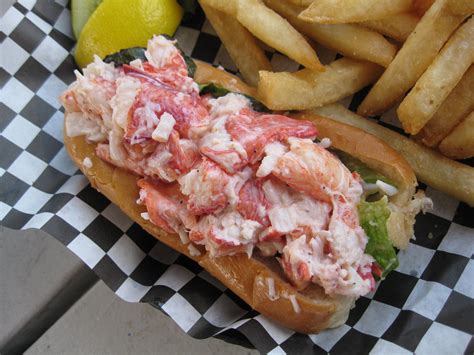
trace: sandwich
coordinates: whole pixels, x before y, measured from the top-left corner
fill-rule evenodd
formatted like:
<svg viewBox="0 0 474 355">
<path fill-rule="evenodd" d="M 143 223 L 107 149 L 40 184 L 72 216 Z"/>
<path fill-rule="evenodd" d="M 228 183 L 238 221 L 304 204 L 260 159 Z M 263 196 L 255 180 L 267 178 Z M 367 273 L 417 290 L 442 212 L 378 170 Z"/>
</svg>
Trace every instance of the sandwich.
<svg viewBox="0 0 474 355">
<path fill-rule="evenodd" d="M 398 266 L 396 250 L 406 247 L 413 233 L 416 214 L 430 206 L 430 202 L 421 191 L 416 192 L 417 181 L 408 163 L 394 150 L 380 140 L 356 128 L 309 113 L 272 113 L 258 101 L 256 90 L 222 69 L 187 57 L 171 38 L 160 35 L 152 38 L 147 47 L 126 49 L 90 63 L 60 97 L 65 110 L 64 141 L 70 156 L 93 186 L 154 237 L 195 261 L 254 309 L 283 326 L 304 333 L 314 333 L 344 324 L 356 299 L 373 291 L 377 282 Z"/>
</svg>

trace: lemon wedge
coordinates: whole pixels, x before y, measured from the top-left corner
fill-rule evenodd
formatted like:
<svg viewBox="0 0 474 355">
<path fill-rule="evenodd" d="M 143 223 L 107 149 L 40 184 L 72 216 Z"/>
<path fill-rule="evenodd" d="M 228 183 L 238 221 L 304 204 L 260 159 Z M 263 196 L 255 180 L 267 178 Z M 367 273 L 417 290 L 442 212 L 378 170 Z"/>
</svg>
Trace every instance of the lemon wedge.
<svg viewBox="0 0 474 355">
<path fill-rule="evenodd" d="M 75 61 L 81 69 L 93 61 L 94 53 L 102 58 L 109 54 L 113 53 L 125 48 L 140 46 L 146 46 L 148 40 L 155 34 L 164 34 L 173 35 L 182 19 L 183 11 L 176 0 L 104 0 L 92 14 L 83 28 L 78 41 L 75 53 Z"/>
</svg>

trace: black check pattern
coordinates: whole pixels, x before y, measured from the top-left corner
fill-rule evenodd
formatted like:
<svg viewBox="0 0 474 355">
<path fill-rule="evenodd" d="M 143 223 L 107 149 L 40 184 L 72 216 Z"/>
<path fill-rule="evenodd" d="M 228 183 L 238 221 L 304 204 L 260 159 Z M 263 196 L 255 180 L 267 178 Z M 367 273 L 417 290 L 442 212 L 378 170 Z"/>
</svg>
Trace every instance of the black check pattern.
<svg viewBox="0 0 474 355">
<path fill-rule="evenodd" d="M 92 188 L 67 157 L 62 144 L 62 111 L 56 97 L 74 80 L 75 63 L 71 53 L 75 44 L 70 27 L 62 19 L 68 16 L 67 0 L 39 0 L 34 3 L 20 0 L 9 9 L 0 28 L 0 42 L 8 57 L 0 71 L 0 86 L 3 90 L 0 110 L 0 217 L 2 225 L 16 229 L 40 228 L 55 237 L 81 258 L 118 295 L 128 301 L 147 302 L 172 317 L 188 334 L 199 339 L 214 336 L 232 343 L 255 348 L 264 353 L 333 354 L 398 353 L 473 353 L 474 272 L 473 247 L 474 210 L 435 191 L 439 207 L 434 212 L 418 216 L 415 232 L 416 238 L 407 250 L 398 252 L 401 266 L 381 283 L 374 294 L 358 300 L 345 325 L 316 335 L 302 335 L 283 328 L 257 313 L 195 263 L 159 242 L 125 216 L 103 196 Z M 200 9 L 196 15 L 177 30 L 176 37 L 187 54 L 231 70 L 236 69 Z M 346 101 L 350 109 L 355 110 L 370 88 L 368 86 Z M 379 123 L 399 131 L 381 116 Z M 54 59 L 47 56 L 50 50 L 55 53 Z M 270 59 L 276 54 L 268 51 Z"/>
<path fill-rule="evenodd" d="M 31 56 L 13 76 L 23 83 L 30 89 L 33 91 L 37 91 L 44 83 L 49 76 L 50 72 L 35 59 Z"/>
</svg>

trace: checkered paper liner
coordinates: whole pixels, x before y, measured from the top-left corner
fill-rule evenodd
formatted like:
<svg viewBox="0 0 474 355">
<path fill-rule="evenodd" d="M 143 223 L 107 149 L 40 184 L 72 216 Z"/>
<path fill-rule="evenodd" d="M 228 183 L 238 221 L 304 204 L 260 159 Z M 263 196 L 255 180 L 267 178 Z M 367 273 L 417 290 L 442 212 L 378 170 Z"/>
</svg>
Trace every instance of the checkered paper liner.
<svg viewBox="0 0 474 355">
<path fill-rule="evenodd" d="M 358 300 L 347 322 L 341 327 L 314 335 L 302 335 L 281 327 L 254 311 L 194 262 L 165 246 L 149 235 L 88 184 L 87 180 L 71 162 L 63 145 L 62 134 L 63 111 L 57 97 L 74 79 L 75 64 L 71 52 L 74 46 L 67 0 L 20 0 L 8 10 L 1 20 L 0 118 L 0 217 L 2 225 L 15 229 L 37 228 L 48 232 L 78 256 L 120 297 L 130 302 L 148 302 L 168 314 L 184 331 L 196 338 L 217 337 L 233 343 L 258 349 L 261 353 L 347 353 L 402 354 L 414 352 L 418 354 L 457 354 L 474 352 L 474 260 L 474 211 L 466 205 L 428 187 L 426 191 L 435 203 L 434 211 L 418 216 L 415 231 L 416 238 L 405 251 L 399 251 L 400 267 L 389 275 L 374 292 Z M 204 16 L 200 11 L 190 22 L 180 27 L 176 35 L 183 50 L 192 57 L 223 66 L 232 71 L 237 70 Z M 273 66 L 280 69 L 297 69 L 280 54 L 270 52 Z M 380 124 L 399 130 L 394 111 L 380 118 Z M 365 95 L 366 89 L 342 102 L 353 110 Z M 320 53 L 324 62 L 335 59 L 335 54 L 322 49 Z"/>
</svg>

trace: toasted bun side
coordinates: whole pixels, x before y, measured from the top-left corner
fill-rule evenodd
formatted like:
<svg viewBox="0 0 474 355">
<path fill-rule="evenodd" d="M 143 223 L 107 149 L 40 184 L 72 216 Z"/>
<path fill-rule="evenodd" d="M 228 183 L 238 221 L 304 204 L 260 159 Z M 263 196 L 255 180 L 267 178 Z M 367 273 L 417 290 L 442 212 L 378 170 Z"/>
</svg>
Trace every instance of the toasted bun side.
<svg viewBox="0 0 474 355">
<path fill-rule="evenodd" d="M 136 203 L 139 191 L 137 182 L 140 177 L 105 162 L 96 156 L 95 151 L 96 145 L 87 142 L 84 136 L 68 137 L 65 126 L 64 142 L 70 156 L 95 188 L 121 209 L 127 215 L 160 241 L 197 262 L 212 275 L 219 280 L 254 309 L 281 325 L 303 333 L 316 333 L 324 329 L 341 325 L 346 321 L 355 299 L 341 296 L 333 297 L 326 295 L 321 287 L 313 285 L 302 292 L 297 291 L 292 285 L 285 281 L 274 261 L 256 256 L 249 259 L 246 255 L 240 255 L 212 258 L 200 247 L 201 255 L 197 256 L 191 255 L 187 245 L 182 244 L 177 234 L 169 234 L 141 217 L 141 213 L 146 211 L 145 207 Z M 203 83 L 213 81 L 231 90 L 253 95 L 254 91 L 235 76 L 198 61 L 196 76 L 196 81 Z M 84 158 L 90 158 L 92 165 L 89 169 L 83 165 Z M 274 284 L 275 300 L 269 299 L 273 296 L 272 279 Z"/>
<path fill-rule="evenodd" d="M 348 153 L 357 158 L 373 169 L 380 172 L 395 182 L 399 191 L 396 195 L 390 198 L 392 208 L 392 212 L 387 223 L 388 231 L 393 244 L 398 248 L 404 249 L 407 245 L 413 234 L 413 226 L 415 222 L 414 214 L 410 212 L 408 207 L 415 193 L 417 182 L 415 174 L 408 163 L 398 152 L 378 138 L 365 132 L 365 131 L 343 123 L 311 113 L 300 113 L 293 116 L 302 119 L 309 120 L 315 123 L 320 133 L 320 137 L 326 137 L 330 138 L 333 146 L 338 149 Z"/>
</svg>

